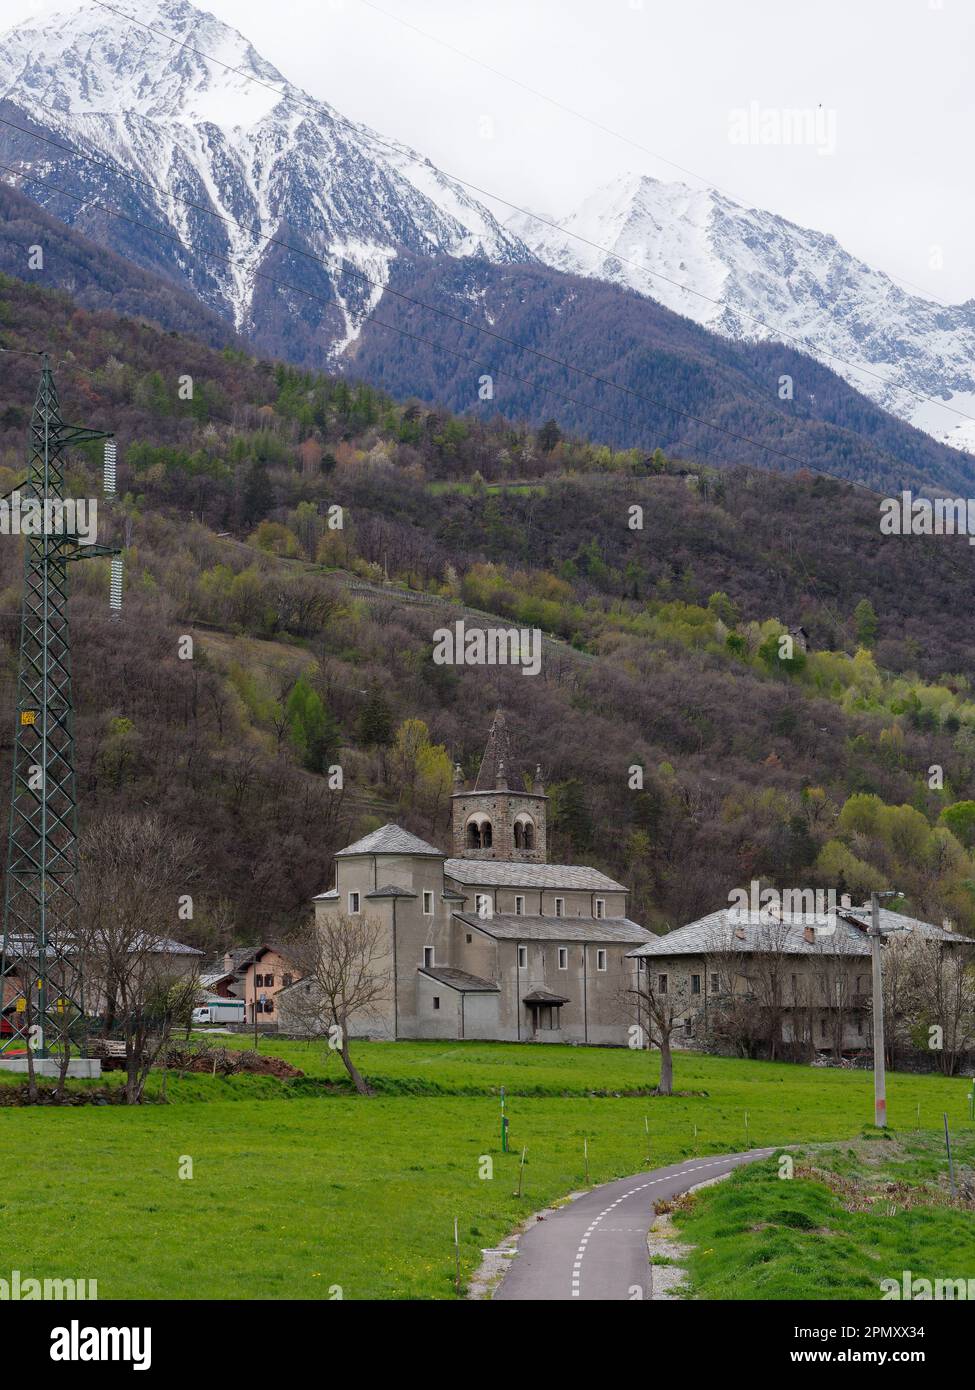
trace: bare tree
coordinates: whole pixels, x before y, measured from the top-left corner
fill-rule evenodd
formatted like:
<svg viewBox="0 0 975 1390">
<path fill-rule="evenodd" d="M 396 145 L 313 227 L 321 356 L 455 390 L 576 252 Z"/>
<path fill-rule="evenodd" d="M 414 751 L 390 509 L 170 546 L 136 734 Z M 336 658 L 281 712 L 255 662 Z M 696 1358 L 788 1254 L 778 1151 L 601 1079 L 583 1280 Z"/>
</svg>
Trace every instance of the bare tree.
<svg viewBox="0 0 975 1390">
<path fill-rule="evenodd" d="M 158 817 L 112 816 L 98 823 L 82 844 L 79 943 L 83 958 L 86 1013 L 102 1015 L 107 1031 L 121 1030 L 126 1048 L 126 1099 L 129 1104 L 140 1104 L 150 1070 L 169 1041 L 173 1028 L 185 1022 L 200 990 L 195 963 L 200 956 L 173 950 L 180 903 L 197 873 L 198 851 L 192 838 L 170 834 Z"/>
<path fill-rule="evenodd" d="M 916 1047 L 936 1053 L 939 1070 L 949 1077 L 956 1072 L 960 1060 L 975 1044 L 975 968 L 971 948 L 964 944 L 926 938 L 916 932 L 899 936 L 890 936 L 884 946 L 885 1026 L 900 1040 L 908 1040 Z"/>
<path fill-rule="evenodd" d="M 658 1046 L 661 1055 L 660 1078 L 655 1093 L 668 1096 L 673 1094 L 673 1068 L 672 1041 L 674 1032 L 692 1016 L 693 1010 L 689 974 L 684 963 L 668 960 L 666 969 L 658 968 L 658 963 L 648 957 L 643 959 L 644 968 L 636 971 L 634 984 L 622 990 L 622 1001 L 641 1029 L 645 1031 L 651 1045 Z"/>
<path fill-rule="evenodd" d="M 349 1031 L 352 1020 L 377 1016 L 390 995 L 392 982 L 386 930 L 381 920 L 358 914 L 328 913 L 309 926 L 293 944 L 292 959 L 309 990 L 296 992 L 293 1004 L 309 1031 L 333 1032 L 342 1061 L 358 1093 L 365 1097 L 374 1093 L 355 1065 L 350 1054 Z"/>
</svg>

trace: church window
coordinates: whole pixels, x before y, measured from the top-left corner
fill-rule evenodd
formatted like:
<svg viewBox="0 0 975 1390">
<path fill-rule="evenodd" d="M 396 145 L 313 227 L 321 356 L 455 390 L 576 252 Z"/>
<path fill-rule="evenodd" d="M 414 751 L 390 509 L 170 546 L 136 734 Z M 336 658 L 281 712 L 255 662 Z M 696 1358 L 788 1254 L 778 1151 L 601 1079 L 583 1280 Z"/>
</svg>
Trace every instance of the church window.
<svg viewBox="0 0 975 1390">
<path fill-rule="evenodd" d="M 665 995 L 668 993 L 668 977 L 665 973 L 658 976 L 658 994 Z"/>
<path fill-rule="evenodd" d="M 525 899 L 523 895 L 516 895 L 515 900 L 515 914 L 520 916 L 525 914 Z"/>
<path fill-rule="evenodd" d="M 432 1000 L 433 1010 L 440 1010 L 440 996 L 434 996 Z"/>
<path fill-rule="evenodd" d="M 423 895 L 423 913 L 426 915 L 433 915 L 434 909 L 434 896 L 432 891 L 428 890 L 424 890 Z"/>
<path fill-rule="evenodd" d="M 490 895 L 477 893 L 475 896 L 475 911 L 479 918 L 484 919 L 489 919 L 492 915 L 492 904 Z"/>
<path fill-rule="evenodd" d="M 481 848 L 481 842 L 480 829 L 477 823 L 472 821 L 468 824 L 467 829 L 466 843 L 468 848 Z"/>
<path fill-rule="evenodd" d="M 558 947 L 558 968 L 565 971 L 568 967 L 568 949 L 565 947 Z"/>
<path fill-rule="evenodd" d="M 597 971 L 606 971 L 607 967 L 607 953 L 605 949 L 599 948 L 596 953 Z"/>
<path fill-rule="evenodd" d="M 597 919 L 601 919 L 605 917 L 605 900 L 598 898 L 595 901 L 595 916 Z"/>
<path fill-rule="evenodd" d="M 519 968 L 523 968 L 527 967 L 527 947 L 523 946 L 518 946 L 518 964 Z"/>
<path fill-rule="evenodd" d="M 555 897 L 554 914 L 557 917 L 562 917 L 564 914 L 564 898 L 560 897 Z"/>
<path fill-rule="evenodd" d="M 691 993 L 698 996 L 701 992 L 701 978 L 700 974 L 691 974 Z"/>
<path fill-rule="evenodd" d="M 434 966 L 434 947 L 430 946 L 425 946 L 423 949 L 423 964 L 425 968 L 430 968 Z"/>
<path fill-rule="evenodd" d="M 348 895 L 348 909 L 350 914 L 354 914 L 360 912 L 360 893 L 357 891 L 350 891 Z"/>
</svg>

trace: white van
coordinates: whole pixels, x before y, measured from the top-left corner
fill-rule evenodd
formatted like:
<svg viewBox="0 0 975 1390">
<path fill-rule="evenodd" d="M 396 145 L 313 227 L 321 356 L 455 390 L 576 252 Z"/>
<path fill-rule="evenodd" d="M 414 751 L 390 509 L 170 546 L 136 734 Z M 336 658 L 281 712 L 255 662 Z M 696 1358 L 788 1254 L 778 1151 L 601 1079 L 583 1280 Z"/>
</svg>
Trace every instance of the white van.
<svg viewBox="0 0 975 1390">
<path fill-rule="evenodd" d="M 194 1008 L 192 1012 L 192 1024 L 199 1025 L 221 1023 L 234 1023 L 243 1024 L 245 1020 L 245 1001 L 241 1000 L 222 999 L 210 1001 L 205 1005 Z"/>
</svg>

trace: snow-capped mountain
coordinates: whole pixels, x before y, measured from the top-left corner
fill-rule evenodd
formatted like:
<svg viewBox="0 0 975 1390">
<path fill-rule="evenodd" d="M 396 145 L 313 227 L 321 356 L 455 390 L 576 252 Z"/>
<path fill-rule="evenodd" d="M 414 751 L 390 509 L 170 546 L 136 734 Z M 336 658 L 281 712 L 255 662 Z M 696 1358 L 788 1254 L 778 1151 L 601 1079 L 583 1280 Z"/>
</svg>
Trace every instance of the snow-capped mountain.
<svg viewBox="0 0 975 1390">
<path fill-rule="evenodd" d="M 948 308 L 905 291 L 887 276 L 849 254 L 832 236 L 804 228 L 766 211 L 746 208 L 720 193 L 630 173 L 602 186 L 556 226 L 517 213 L 506 225 L 546 263 L 558 269 L 623 284 L 725 336 L 749 339 L 781 339 L 810 353 L 886 409 L 954 447 L 975 450 L 975 412 L 975 300 Z M 918 398 L 936 397 L 944 407 Z"/>
<path fill-rule="evenodd" d="M 244 332 L 254 331 L 258 316 L 276 315 L 283 336 L 289 318 L 317 317 L 335 356 L 355 337 L 363 317 L 381 297 L 391 261 L 401 248 L 417 254 L 481 255 L 498 262 L 533 259 L 521 242 L 458 185 L 405 145 L 383 138 L 293 86 L 234 29 L 184 0 L 119 0 L 121 15 L 92 4 L 17 26 L 0 39 L 0 115 L 32 125 L 83 155 L 109 161 L 98 166 L 0 126 L 0 159 L 23 170 L 24 178 L 3 177 L 58 217 L 144 266 L 182 280 Z M 264 277 L 271 274 L 318 292 L 331 306 L 321 309 L 303 295 L 277 298 Z M 261 239 L 261 233 L 326 259 L 327 270 L 307 255 L 297 257 Z M 33 174 L 76 198 L 66 197 L 26 177 Z M 133 223 L 108 216 L 102 205 L 122 210 Z M 169 240 L 145 229 L 165 227 Z M 200 206 L 196 212 L 168 193 Z M 157 189 L 124 176 L 129 172 Z"/>
</svg>

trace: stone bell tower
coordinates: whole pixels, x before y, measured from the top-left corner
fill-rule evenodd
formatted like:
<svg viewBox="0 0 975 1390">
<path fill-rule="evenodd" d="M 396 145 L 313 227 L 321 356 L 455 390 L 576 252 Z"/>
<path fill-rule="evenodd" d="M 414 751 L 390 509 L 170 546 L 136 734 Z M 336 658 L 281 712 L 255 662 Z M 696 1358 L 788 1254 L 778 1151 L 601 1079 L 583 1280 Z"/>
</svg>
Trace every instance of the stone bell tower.
<svg viewBox="0 0 975 1390">
<path fill-rule="evenodd" d="M 505 714 L 499 707 L 495 715 L 473 789 L 465 789 L 459 766 L 455 768 L 453 798 L 453 853 L 455 857 L 484 860 L 543 863 L 547 860 L 546 828 L 547 802 L 539 766 L 536 770 L 531 791 L 509 786 L 509 778 L 515 775 Z"/>
</svg>

